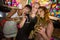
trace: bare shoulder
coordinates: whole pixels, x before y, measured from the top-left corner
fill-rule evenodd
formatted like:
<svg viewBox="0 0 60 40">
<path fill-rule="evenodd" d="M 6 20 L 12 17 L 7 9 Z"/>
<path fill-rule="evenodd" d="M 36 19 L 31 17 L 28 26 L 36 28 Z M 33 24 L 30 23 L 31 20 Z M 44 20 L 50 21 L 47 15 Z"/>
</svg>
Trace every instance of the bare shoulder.
<svg viewBox="0 0 60 40">
<path fill-rule="evenodd" d="M 50 28 L 54 29 L 53 22 L 54 21 L 50 20 L 48 26 L 48 28 Z"/>
<path fill-rule="evenodd" d="M 51 20 L 49 20 L 49 24 L 53 24 L 53 21 Z"/>
</svg>

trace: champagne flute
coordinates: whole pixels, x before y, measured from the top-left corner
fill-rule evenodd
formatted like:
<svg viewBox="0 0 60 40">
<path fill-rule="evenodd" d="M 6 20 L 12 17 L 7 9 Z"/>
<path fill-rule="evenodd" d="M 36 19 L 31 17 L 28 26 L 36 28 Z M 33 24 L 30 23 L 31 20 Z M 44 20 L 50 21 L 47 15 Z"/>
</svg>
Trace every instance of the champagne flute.
<svg viewBox="0 0 60 40">
<path fill-rule="evenodd" d="M 27 19 L 26 23 L 30 23 L 30 21 L 28 20 L 30 20 L 28 16 L 27 17 L 26 21 Z"/>
</svg>

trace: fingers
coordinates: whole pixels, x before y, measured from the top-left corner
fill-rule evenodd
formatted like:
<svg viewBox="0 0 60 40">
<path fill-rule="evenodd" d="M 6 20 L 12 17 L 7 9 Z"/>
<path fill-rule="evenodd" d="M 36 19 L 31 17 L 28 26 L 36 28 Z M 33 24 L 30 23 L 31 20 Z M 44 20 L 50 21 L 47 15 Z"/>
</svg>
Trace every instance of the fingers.
<svg viewBox="0 0 60 40">
<path fill-rule="evenodd" d="M 35 30 L 35 32 L 38 32 L 45 31 L 45 28 L 41 27 L 37 27 Z"/>
<path fill-rule="evenodd" d="M 40 27 L 36 27 L 35 29 L 35 33 L 36 33 L 42 29 Z"/>
</svg>

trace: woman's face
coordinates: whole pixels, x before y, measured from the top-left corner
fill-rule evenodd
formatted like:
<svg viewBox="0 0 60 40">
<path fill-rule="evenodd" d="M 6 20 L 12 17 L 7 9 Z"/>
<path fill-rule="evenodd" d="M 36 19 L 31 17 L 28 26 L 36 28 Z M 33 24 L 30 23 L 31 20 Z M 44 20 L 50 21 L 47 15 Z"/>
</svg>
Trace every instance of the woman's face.
<svg viewBox="0 0 60 40">
<path fill-rule="evenodd" d="M 37 3 L 35 3 L 31 6 L 34 8 L 38 9 L 40 5 Z"/>
<path fill-rule="evenodd" d="M 32 6 L 32 12 L 35 13 L 36 13 L 40 5 L 36 3 L 35 2 Z"/>
<path fill-rule="evenodd" d="M 44 11 L 44 10 L 40 8 L 39 10 L 38 8 L 38 15 L 40 15 L 40 17 L 44 17 L 45 12 Z"/>
</svg>

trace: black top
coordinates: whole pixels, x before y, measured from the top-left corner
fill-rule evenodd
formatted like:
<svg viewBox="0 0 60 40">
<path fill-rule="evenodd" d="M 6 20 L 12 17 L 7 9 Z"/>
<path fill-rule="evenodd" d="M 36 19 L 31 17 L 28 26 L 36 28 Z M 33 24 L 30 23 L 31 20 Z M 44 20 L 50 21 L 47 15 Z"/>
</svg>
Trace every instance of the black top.
<svg viewBox="0 0 60 40">
<path fill-rule="evenodd" d="M 32 29 L 33 30 L 34 29 L 34 25 L 35 25 L 37 21 L 37 17 L 36 17 L 33 19 L 28 16 L 29 22 L 31 23 L 27 23 L 27 21 L 25 22 L 23 27 L 18 31 L 17 35 L 16 40 L 29 40 L 28 37 Z"/>
</svg>

